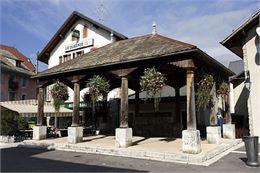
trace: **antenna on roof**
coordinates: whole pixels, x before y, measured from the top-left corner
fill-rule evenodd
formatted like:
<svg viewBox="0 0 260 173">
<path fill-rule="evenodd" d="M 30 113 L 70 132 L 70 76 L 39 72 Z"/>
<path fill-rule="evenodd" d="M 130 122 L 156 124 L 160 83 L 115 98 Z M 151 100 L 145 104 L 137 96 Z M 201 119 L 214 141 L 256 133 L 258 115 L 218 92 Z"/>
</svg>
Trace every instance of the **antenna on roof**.
<svg viewBox="0 0 260 173">
<path fill-rule="evenodd" d="M 156 22 L 154 20 L 153 23 L 152 28 L 153 26 L 152 35 L 158 34 L 157 33 Z"/>
</svg>

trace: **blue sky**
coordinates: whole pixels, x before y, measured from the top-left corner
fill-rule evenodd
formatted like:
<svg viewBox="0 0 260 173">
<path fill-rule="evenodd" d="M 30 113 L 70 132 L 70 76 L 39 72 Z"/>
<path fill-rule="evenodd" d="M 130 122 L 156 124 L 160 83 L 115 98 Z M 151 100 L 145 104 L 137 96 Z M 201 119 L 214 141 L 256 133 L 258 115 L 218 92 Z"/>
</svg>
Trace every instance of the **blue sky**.
<svg viewBox="0 0 260 173">
<path fill-rule="evenodd" d="M 5 44 L 13 46 L 17 48 L 35 63 L 35 55 L 37 51 L 41 51 L 57 30 L 71 13 L 76 10 L 95 20 L 100 22 L 129 37 L 137 36 L 152 33 L 152 21 L 156 21 L 159 34 L 190 43 L 195 45 L 225 65 L 230 61 L 240 59 L 218 43 L 222 40 L 260 8 L 260 0 L 177 0 L 83 0 L 0 0 L 0 7 L 1 35 L 0 40 L 1 44 Z M 48 67 L 41 64 L 40 71 Z M 98 12 L 102 9 L 102 13 Z"/>
</svg>

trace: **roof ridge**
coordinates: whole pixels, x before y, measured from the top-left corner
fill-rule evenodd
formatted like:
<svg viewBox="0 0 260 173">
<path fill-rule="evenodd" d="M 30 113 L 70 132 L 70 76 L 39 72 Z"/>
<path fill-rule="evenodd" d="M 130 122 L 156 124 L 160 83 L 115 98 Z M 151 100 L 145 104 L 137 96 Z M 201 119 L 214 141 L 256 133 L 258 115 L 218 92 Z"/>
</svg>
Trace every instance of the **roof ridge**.
<svg viewBox="0 0 260 173">
<path fill-rule="evenodd" d="M 154 35 L 162 39 L 167 40 L 171 42 L 178 43 L 184 46 L 187 46 L 189 48 L 196 48 L 196 46 L 182 41 L 178 40 L 168 37 L 158 34 L 156 34 Z"/>
</svg>

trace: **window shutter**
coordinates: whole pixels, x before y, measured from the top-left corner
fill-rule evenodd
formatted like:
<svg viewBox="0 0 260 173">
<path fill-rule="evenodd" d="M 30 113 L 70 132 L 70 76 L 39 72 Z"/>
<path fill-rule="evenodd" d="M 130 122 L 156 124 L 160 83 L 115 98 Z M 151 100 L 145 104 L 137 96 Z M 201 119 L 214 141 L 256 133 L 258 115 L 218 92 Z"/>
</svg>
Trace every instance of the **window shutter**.
<svg viewBox="0 0 260 173">
<path fill-rule="evenodd" d="M 83 31 L 83 38 L 86 38 L 88 35 L 88 30 L 87 26 L 84 26 Z"/>
</svg>

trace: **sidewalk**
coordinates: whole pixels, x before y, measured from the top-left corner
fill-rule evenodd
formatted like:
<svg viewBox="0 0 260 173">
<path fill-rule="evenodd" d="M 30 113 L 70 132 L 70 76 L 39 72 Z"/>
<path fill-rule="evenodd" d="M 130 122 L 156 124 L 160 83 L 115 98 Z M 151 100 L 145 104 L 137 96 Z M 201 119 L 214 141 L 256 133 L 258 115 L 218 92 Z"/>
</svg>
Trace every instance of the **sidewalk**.
<svg viewBox="0 0 260 173">
<path fill-rule="evenodd" d="M 191 164 L 202 165 L 207 166 L 216 161 L 226 154 L 235 149 L 242 146 L 242 140 L 240 139 L 233 140 L 227 139 L 222 139 L 221 145 L 211 144 L 207 144 L 207 141 L 202 141 L 202 152 L 199 154 L 190 154 L 182 153 L 181 148 L 181 139 L 161 138 L 155 138 L 133 137 L 133 146 L 126 148 L 119 148 L 115 147 L 115 136 L 104 136 L 100 135 L 98 136 L 91 136 L 83 138 L 83 142 L 75 144 L 69 144 L 67 141 L 67 137 L 51 139 L 42 140 L 38 141 L 31 140 L 27 140 L 19 144 L 20 147 L 36 147 L 60 150 L 80 152 L 87 153 L 100 154 L 125 157 L 154 160 L 172 162 L 178 162 L 182 163 Z"/>
</svg>

